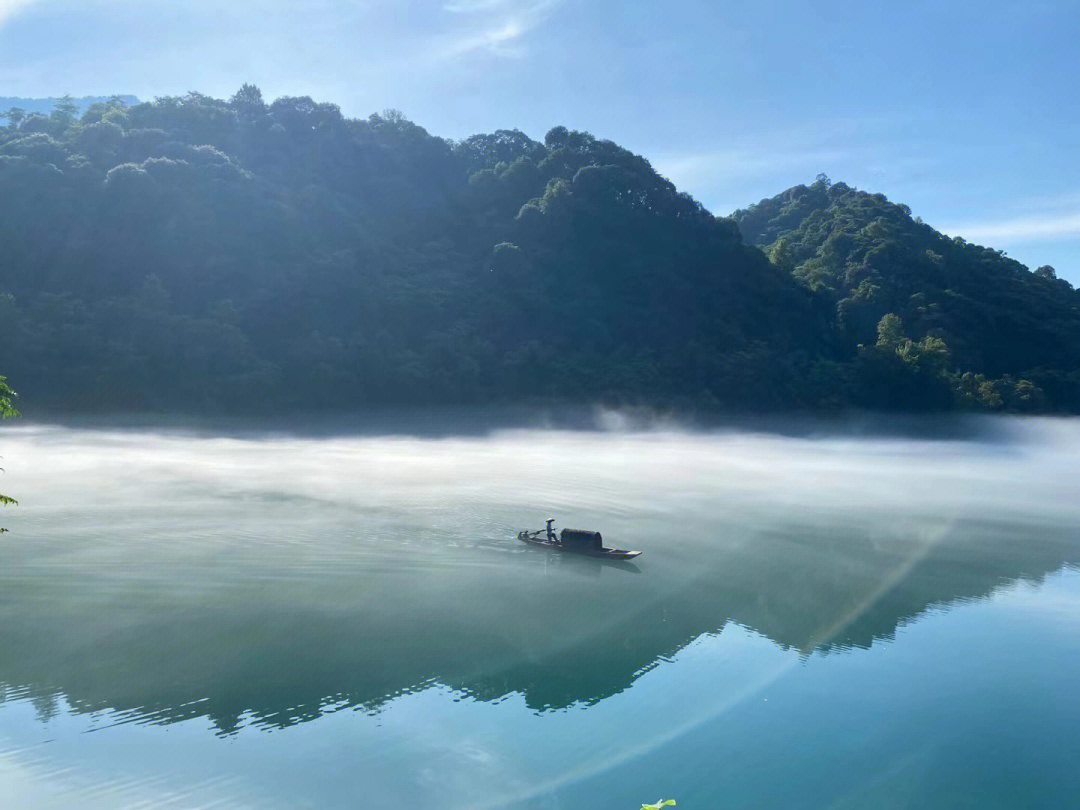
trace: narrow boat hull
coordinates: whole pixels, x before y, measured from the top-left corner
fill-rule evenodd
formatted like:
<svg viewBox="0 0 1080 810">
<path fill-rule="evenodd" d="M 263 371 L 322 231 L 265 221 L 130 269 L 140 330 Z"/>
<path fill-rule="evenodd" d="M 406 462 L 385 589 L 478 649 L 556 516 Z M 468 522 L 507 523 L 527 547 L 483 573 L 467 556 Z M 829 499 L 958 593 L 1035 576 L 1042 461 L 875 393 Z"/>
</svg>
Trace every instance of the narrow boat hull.
<svg viewBox="0 0 1080 810">
<path fill-rule="evenodd" d="M 631 560 L 640 555 L 640 551 L 604 547 L 598 550 L 581 549 L 564 547 L 561 543 L 554 542 L 541 535 L 521 530 L 518 534 L 518 539 L 530 544 L 545 548 L 549 550 L 563 552 L 604 559 L 621 560 Z"/>
</svg>

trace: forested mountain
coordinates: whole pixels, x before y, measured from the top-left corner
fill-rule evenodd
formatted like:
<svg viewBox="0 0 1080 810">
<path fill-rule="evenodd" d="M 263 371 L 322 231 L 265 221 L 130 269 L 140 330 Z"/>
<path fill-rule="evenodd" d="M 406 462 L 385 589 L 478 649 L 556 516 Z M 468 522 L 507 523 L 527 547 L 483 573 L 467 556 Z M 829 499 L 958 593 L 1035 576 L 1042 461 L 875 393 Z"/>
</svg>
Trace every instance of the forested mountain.
<svg viewBox="0 0 1080 810">
<path fill-rule="evenodd" d="M 94 104 L 80 115 L 68 105 L 0 127 L 0 367 L 29 404 L 67 409 L 274 410 L 533 400 L 635 402 L 701 408 L 931 407 L 1079 408 L 1080 315 L 1076 292 L 1064 282 L 1033 274 L 997 253 L 946 239 L 885 200 L 823 181 L 762 202 L 733 219 L 715 217 L 656 173 L 645 159 L 587 134 L 555 127 L 542 143 L 510 130 L 450 143 L 393 113 L 347 120 L 336 106 L 293 97 L 265 103 L 256 87 L 245 86 L 229 101 L 192 94 L 128 106 L 121 98 Z"/>
<path fill-rule="evenodd" d="M 766 250 L 774 263 L 811 291 L 827 316 L 841 356 L 850 356 L 858 345 L 876 341 L 883 317 L 891 313 L 900 319 L 888 321 L 917 344 L 948 347 L 947 366 L 979 372 L 990 377 L 1025 378 L 1040 386 L 1052 402 L 1075 409 L 1080 399 L 1080 293 L 1047 266 L 1033 272 L 1000 252 L 947 237 L 912 216 L 907 206 L 891 203 L 881 194 L 870 194 L 821 177 L 811 186 L 799 186 L 734 214 L 745 240 Z M 971 377 L 961 381 L 962 396 L 995 400 L 996 396 L 1031 395 L 1030 390 L 977 391 L 985 382 Z"/>
</svg>

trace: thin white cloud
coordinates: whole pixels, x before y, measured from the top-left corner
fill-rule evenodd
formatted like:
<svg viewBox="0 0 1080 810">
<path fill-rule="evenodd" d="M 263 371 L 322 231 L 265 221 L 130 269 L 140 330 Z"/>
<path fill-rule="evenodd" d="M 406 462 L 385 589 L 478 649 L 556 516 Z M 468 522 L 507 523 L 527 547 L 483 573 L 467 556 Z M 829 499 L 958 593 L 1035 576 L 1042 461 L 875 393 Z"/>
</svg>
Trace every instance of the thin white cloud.
<svg viewBox="0 0 1080 810">
<path fill-rule="evenodd" d="M 677 152 L 661 150 L 649 150 L 653 165 L 677 184 L 698 185 L 714 185 L 797 174 L 807 183 L 819 172 L 838 172 L 837 179 L 846 179 L 840 173 L 854 166 L 861 168 L 860 176 L 873 176 L 926 169 L 928 158 L 909 143 L 897 143 L 888 136 L 892 131 L 911 125 L 910 119 L 901 116 L 870 116 L 866 117 L 843 117 L 822 121 L 796 122 L 781 131 L 758 131 L 751 141 L 743 138 L 720 147 Z"/>
<path fill-rule="evenodd" d="M 518 23 L 512 20 L 496 27 L 462 35 L 449 39 L 438 53 L 440 57 L 449 58 L 479 51 L 486 51 L 496 55 L 509 56 L 519 56 L 523 53 L 512 45 L 522 37 L 526 30 Z"/>
<path fill-rule="evenodd" d="M 1080 237 L 1080 210 L 1071 212 L 1048 214 L 990 221 L 964 223 L 943 227 L 944 232 L 978 242 L 1000 243 L 1009 241 L 1020 242 L 1054 240 Z"/>
<path fill-rule="evenodd" d="M 433 53 L 439 59 L 453 58 L 475 53 L 485 53 L 502 57 L 520 57 L 526 55 L 522 42 L 529 32 L 545 21 L 548 15 L 562 0 L 453 0 L 443 6 L 444 10 L 460 20 L 474 23 L 458 26 L 454 32 L 444 37 L 439 47 Z"/>
<path fill-rule="evenodd" d="M 24 8 L 39 0 L 0 0 L 0 26 Z"/>
<path fill-rule="evenodd" d="M 705 178 L 716 179 L 738 177 L 750 177 L 793 169 L 821 170 L 831 163 L 853 157 L 853 149 L 765 150 L 742 148 L 734 148 L 697 152 L 660 155 L 652 160 L 656 169 L 675 181 Z"/>
<path fill-rule="evenodd" d="M 469 14 L 473 13 L 491 11 L 505 7 L 513 1 L 511 0 L 457 0 L 444 4 L 444 10 L 456 13 Z"/>
</svg>

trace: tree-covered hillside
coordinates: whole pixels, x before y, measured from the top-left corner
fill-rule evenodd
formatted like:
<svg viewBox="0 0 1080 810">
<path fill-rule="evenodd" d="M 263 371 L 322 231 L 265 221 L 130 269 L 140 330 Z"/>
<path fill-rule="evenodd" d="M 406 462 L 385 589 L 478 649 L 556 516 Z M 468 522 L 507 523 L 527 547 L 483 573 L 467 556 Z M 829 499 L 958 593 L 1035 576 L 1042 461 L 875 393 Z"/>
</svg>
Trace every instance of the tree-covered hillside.
<svg viewBox="0 0 1080 810">
<path fill-rule="evenodd" d="M 952 244 L 882 199 L 853 192 L 852 212 L 832 214 L 841 185 L 796 189 L 738 216 L 749 241 L 764 245 L 791 231 L 772 259 L 743 239 L 734 220 L 715 217 L 653 170 L 645 159 L 584 133 L 554 128 L 541 143 L 512 130 L 451 142 L 433 136 L 395 112 L 349 120 L 333 105 L 296 97 L 267 102 L 247 85 L 228 101 L 192 94 L 128 106 L 119 98 L 93 105 L 80 115 L 68 105 L 0 127 L 0 365 L 34 406 L 82 410 L 156 409 L 256 411 L 548 399 L 647 403 L 705 408 L 812 409 L 826 406 L 1080 408 L 1075 372 L 1080 340 L 1075 292 L 1062 282 L 1035 276 L 990 250 Z M 987 312 L 1002 322 L 989 330 Z"/>
<path fill-rule="evenodd" d="M 246 87 L 228 102 L 194 95 L 137 105 L 98 104 L 81 116 L 30 116 L 0 135 L 0 193 L 3 197 L 0 322 L 4 367 L 29 402 L 81 408 L 342 408 L 385 402 L 461 402 L 546 397 L 757 404 L 764 396 L 777 406 L 789 398 L 781 379 L 758 382 L 761 369 L 812 341 L 810 296 L 742 240 L 733 222 L 713 216 L 654 172 L 646 161 L 608 142 L 557 127 L 542 144 L 505 130 L 451 144 L 395 114 L 347 120 L 335 106 L 294 97 L 265 104 L 256 88 Z"/>
<path fill-rule="evenodd" d="M 962 400 L 982 399 L 984 405 L 996 406 L 999 397 L 1042 396 L 1026 385 L 996 385 L 979 392 L 988 377 L 1031 381 L 1042 388 L 1051 405 L 1076 409 L 1080 402 L 1080 293 L 1046 266 L 1033 272 L 1001 252 L 947 237 L 912 216 L 907 206 L 889 202 L 883 195 L 866 193 L 821 177 L 811 186 L 799 186 L 734 214 L 745 240 L 766 250 L 773 262 L 810 290 L 830 323 L 830 331 L 840 356 L 855 356 L 858 346 L 880 340 L 883 325 L 894 331 L 885 340 L 929 345 L 948 351 L 943 366 L 975 373 L 952 381 Z"/>
</svg>

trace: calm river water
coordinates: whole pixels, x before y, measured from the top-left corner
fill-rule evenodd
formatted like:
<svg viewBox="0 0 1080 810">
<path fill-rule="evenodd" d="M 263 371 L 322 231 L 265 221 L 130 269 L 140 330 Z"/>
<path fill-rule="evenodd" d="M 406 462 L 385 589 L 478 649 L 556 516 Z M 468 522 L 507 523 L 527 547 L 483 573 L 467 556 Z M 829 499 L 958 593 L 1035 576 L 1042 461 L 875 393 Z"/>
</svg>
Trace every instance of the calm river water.
<svg viewBox="0 0 1080 810">
<path fill-rule="evenodd" d="M 445 431 L 384 429 L 375 434 L 332 435 L 12 425 L 0 432 L 4 486 L 22 505 L 0 512 L 11 533 L 0 538 L 0 795 L 3 807 L 540 808 L 636 810 L 642 802 L 674 796 L 680 808 L 1080 808 L 1080 421 L 1030 419 L 960 423 L 914 436 L 806 426 L 784 432 L 662 429 Z M 525 547 L 514 534 L 551 516 L 563 525 L 602 529 L 606 542 L 644 551 L 635 564 L 613 564 Z"/>
</svg>

